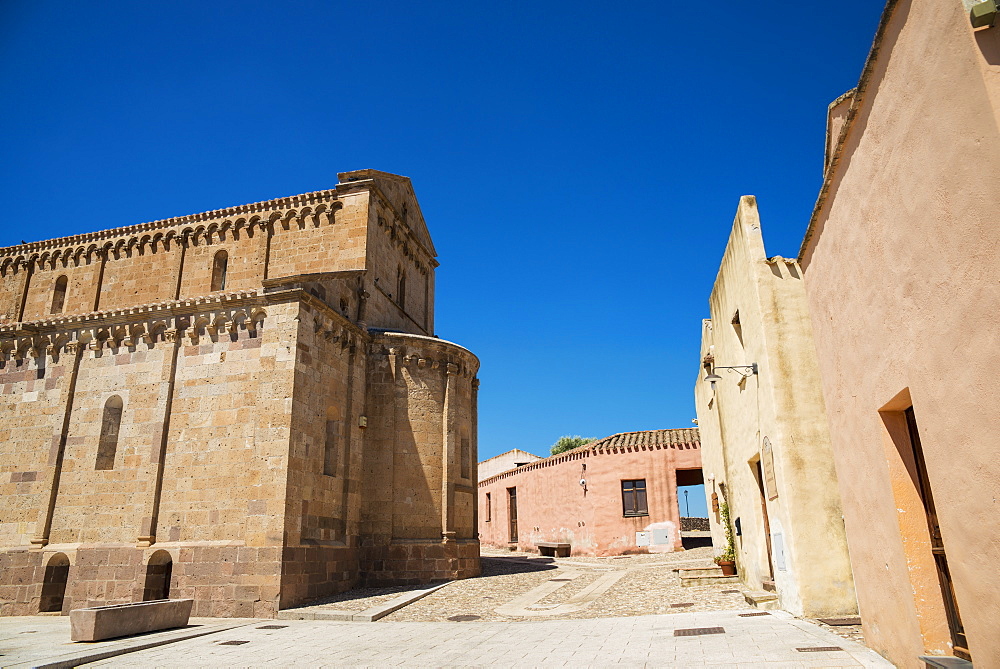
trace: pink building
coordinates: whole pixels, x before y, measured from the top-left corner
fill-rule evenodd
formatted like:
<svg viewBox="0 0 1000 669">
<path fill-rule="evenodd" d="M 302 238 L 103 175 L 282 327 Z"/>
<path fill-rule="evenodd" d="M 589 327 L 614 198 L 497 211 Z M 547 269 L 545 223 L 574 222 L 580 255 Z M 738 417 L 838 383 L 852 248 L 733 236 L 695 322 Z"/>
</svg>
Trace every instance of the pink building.
<svg viewBox="0 0 1000 669">
<path fill-rule="evenodd" d="M 976 667 L 1000 667 L 1000 399 L 995 377 L 1000 344 L 997 316 L 1000 309 L 1000 191 L 994 182 L 1000 169 L 1000 20 L 995 3 L 952 0 L 889 0 L 857 87 L 831 105 L 825 179 L 800 252 L 853 570 L 866 643 L 899 667 L 922 668 L 922 656 L 954 656 L 972 660 Z"/>
<path fill-rule="evenodd" d="M 479 482 L 479 528 L 481 543 L 497 547 L 516 547 L 521 550 L 534 550 L 538 542 L 570 543 L 572 555 L 610 555 L 634 552 L 663 552 L 681 549 L 680 518 L 677 495 L 677 485 L 694 485 L 702 482 L 699 434 L 697 428 L 620 433 L 576 449 L 497 474 Z"/>
</svg>

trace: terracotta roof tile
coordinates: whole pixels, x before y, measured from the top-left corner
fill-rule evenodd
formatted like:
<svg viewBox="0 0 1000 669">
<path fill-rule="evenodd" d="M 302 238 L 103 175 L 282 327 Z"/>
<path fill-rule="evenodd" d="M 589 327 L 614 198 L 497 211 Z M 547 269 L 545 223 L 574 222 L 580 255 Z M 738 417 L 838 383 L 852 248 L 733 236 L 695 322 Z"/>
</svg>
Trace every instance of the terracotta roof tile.
<svg viewBox="0 0 1000 669">
<path fill-rule="evenodd" d="M 700 444 L 700 436 L 697 428 L 654 430 L 620 433 L 603 438 L 584 447 L 591 450 L 599 450 L 617 447 L 652 446 L 674 444 Z"/>
<path fill-rule="evenodd" d="M 641 449 L 682 448 L 700 448 L 700 436 L 697 428 L 682 428 L 680 429 L 654 430 L 620 433 L 612 435 L 586 445 L 546 458 L 534 461 L 517 468 L 498 473 L 480 481 L 479 486 L 481 487 L 506 476 L 552 465 L 576 457 L 583 453 L 598 451 L 605 452 L 616 452 L 620 449 L 628 449 L 637 448 Z"/>
</svg>

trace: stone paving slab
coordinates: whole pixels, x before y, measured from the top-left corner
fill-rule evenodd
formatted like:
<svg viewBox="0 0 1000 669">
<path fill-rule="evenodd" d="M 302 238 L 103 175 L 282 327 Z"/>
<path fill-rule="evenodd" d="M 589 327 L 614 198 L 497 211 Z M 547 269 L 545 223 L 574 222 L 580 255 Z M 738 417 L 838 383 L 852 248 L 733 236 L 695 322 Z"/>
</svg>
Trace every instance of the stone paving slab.
<svg viewBox="0 0 1000 669">
<path fill-rule="evenodd" d="M 97 662 L 86 666 L 364 666 L 451 667 L 484 666 L 529 667 L 547 666 L 724 667 L 893 667 L 888 662 L 867 648 L 784 613 L 746 618 L 729 611 L 615 618 L 516 622 L 385 623 L 374 625 L 319 621 L 281 621 L 285 628 L 274 630 L 262 629 L 263 625 L 250 625 Z M 674 630 L 722 626 L 723 634 L 677 637 Z M 802 653 L 797 648 L 837 646 L 844 650 Z M 224 645 L 228 640 L 246 642 L 236 645 Z"/>
<path fill-rule="evenodd" d="M 305 606 L 279 611 L 277 616 L 278 620 L 322 620 L 364 622 L 374 622 L 448 585 L 450 581 L 410 589 L 390 599 L 380 596 L 373 598 L 373 605 L 368 608 L 356 612 L 352 610 L 336 610 L 325 604 Z M 371 601 L 366 598 L 361 601 Z"/>
<path fill-rule="evenodd" d="M 46 667 L 69 667 L 142 648 L 149 648 L 236 628 L 255 621 L 243 619 L 192 618 L 186 627 L 94 642 L 70 642 L 70 619 L 66 616 L 0 617 L 0 667 L 9 668 Z"/>
</svg>

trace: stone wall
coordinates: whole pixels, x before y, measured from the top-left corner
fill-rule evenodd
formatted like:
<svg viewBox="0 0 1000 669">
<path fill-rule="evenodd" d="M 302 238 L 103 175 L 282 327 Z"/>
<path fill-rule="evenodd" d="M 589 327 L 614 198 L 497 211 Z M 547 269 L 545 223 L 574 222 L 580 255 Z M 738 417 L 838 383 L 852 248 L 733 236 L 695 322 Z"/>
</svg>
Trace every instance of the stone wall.
<svg viewBox="0 0 1000 669">
<path fill-rule="evenodd" d="M 383 333 L 373 341 L 369 362 L 369 405 L 372 409 L 366 441 L 371 457 L 366 460 L 362 476 L 363 489 L 379 492 L 362 500 L 364 580 L 369 583 L 409 583 L 427 579 L 434 570 L 443 573 L 445 578 L 467 577 L 479 573 L 478 550 L 474 516 L 474 467 L 463 469 L 462 462 L 476 462 L 476 407 L 478 359 L 466 350 L 443 340 L 398 333 Z M 386 487 L 378 483 L 391 475 L 393 485 Z"/>
<path fill-rule="evenodd" d="M 0 249 L 0 391 L 0 613 L 10 615 L 135 601 L 159 592 L 169 570 L 171 596 L 195 598 L 194 615 L 267 617 L 286 607 L 365 583 L 410 583 L 478 574 L 473 481 L 476 457 L 476 358 L 466 350 L 437 338 L 368 330 L 366 324 L 422 333 L 432 326 L 432 292 L 398 303 L 376 285 L 375 278 L 405 271 L 433 277 L 433 248 L 407 178 L 367 170 L 343 174 L 334 190 L 92 234 Z M 226 252 L 225 287 L 217 285 L 219 252 Z"/>
</svg>

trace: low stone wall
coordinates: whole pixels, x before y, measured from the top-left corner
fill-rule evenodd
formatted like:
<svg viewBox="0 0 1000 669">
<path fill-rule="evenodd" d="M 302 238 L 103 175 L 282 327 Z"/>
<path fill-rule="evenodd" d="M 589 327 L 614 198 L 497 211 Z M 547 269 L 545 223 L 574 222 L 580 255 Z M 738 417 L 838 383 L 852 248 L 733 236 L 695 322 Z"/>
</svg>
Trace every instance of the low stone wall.
<svg viewBox="0 0 1000 669">
<path fill-rule="evenodd" d="M 710 531 L 709 518 L 689 517 L 681 517 L 681 531 Z"/>
<path fill-rule="evenodd" d="M 362 558 L 361 585 L 366 586 L 399 585 L 414 585 L 439 580 L 450 580 L 474 577 L 480 575 L 479 542 L 474 540 L 460 540 L 447 543 L 425 543 L 421 542 L 395 543 L 385 546 L 362 547 Z"/>
</svg>

